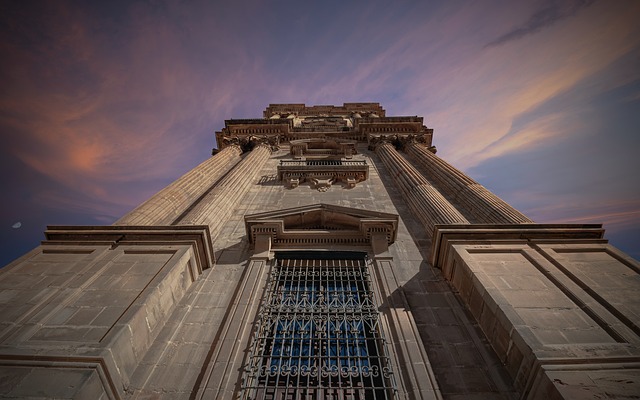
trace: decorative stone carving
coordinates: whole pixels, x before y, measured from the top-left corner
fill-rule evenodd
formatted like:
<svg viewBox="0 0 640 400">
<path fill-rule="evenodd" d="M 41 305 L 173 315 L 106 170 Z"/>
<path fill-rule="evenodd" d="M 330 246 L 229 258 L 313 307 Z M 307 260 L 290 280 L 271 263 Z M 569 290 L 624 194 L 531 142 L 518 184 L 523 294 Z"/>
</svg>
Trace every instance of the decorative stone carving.
<svg viewBox="0 0 640 400">
<path fill-rule="evenodd" d="M 397 135 L 393 134 L 394 135 L 372 135 L 368 137 L 369 147 L 368 145 L 369 150 L 374 151 L 379 145 L 383 143 L 388 143 L 393 144 L 398 141 L 397 140 Z"/>
<path fill-rule="evenodd" d="M 259 144 L 266 144 L 270 147 L 273 152 L 279 150 L 280 139 L 280 135 L 248 135 L 246 136 L 226 136 L 222 138 L 222 147 L 226 147 L 234 144 L 240 146 L 244 152 L 250 151 Z"/>
<path fill-rule="evenodd" d="M 430 146 L 430 137 L 425 134 L 422 133 L 418 134 L 400 134 L 378 135 L 369 135 L 369 149 L 374 150 L 379 144 L 384 142 L 392 144 L 397 150 L 402 150 L 410 144 L 417 143 L 429 146 L 429 149 L 435 153 L 435 146 Z"/>
<path fill-rule="evenodd" d="M 311 181 L 316 189 L 321 192 L 326 192 L 334 181 L 334 177 L 332 176 L 315 176 L 310 178 Z"/>
<path fill-rule="evenodd" d="M 322 192 L 327 191 L 332 184 L 339 181 L 344 183 L 346 188 L 353 188 L 358 182 L 362 182 L 368 178 L 369 167 L 365 160 L 356 161 L 350 160 L 282 160 L 277 168 L 278 172 L 278 178 L 286 184 L 288 188 L 292 189 L 296 187 L 301 183 L 306 181 L 311 183 L 313 187 Z"/>
<path fill-rule="evenodd" d="M 292 189 L 298 187 L 298 186 L 300 182 L 300 177 L 290 176 L 289 176 L 284 179 L 286 183 L 288 188 Z"/>
<path fill-rule="evenodd" d="M 286 248 L 293 243 L 299 243 L 303 239 L 315 243 L 356 245 L 370 243 L 376 235 L 384 237 L 386 244 L 390 245 L 395 241 L 398 223 L 398 215 L 326 204 L 316 204 L 305 206 L 261 213 L 244 216 L 247 235 L 251 243 L 255 245 L 257 236 L 267 234 L 271 236 L 273 248 Z"/>
</svg>

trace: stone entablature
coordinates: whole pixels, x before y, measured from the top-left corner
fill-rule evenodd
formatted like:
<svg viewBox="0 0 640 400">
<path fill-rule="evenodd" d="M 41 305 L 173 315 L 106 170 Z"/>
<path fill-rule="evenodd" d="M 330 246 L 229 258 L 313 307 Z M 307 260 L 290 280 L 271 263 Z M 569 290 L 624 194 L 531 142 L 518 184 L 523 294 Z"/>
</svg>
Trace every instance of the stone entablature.
<svg viewBox="0 0 640 400">
<path fill-rule="evenodd" d="M 357 123 L 357 127 L 361 132 L 366 133 L 419 133 L 423 131 L 423 127 L 422 122 L 398 122 L 394 121 L 390 122 L 384 122 L 376 121 L 371 123 L 359 122 Z"/>
<path fill-rule="evenodd" d="M 369 167 L 365 160 L 281 160 L 277 168 L 278 179 L 284 182 L 290 188 L 296 188 L 301 182 L 310 182 L 318 191 L 326 191 L 334 183 L 339 181 L 344 182 L 347 188 L 353 188 L 358 183 L 368 179 Z"/>
<path fill-rule="evenodd" d="M 248 137 L 255 136 L 268 137 L 279 142 L 287 142 L 315 138 L 330 138 L 366 142 L 371 134 L 419 134 L 427 138 L 427 145 L 431 145 L 433 130 L 423 126 L 423 117 L 413 116 L 386 117 L 383 110 L 375 103 L 357 103 L 358 106 L 351 107 L 317 106 L 308 108 L 303 105 L 273 105 L 268 108 L 263 119 L 233 119 L 225 121 L 225 128 L 215 134 L 219 148 L 223 148 L 231 143 L 237 138 L 244 140 Z"/>
<path fill-rule="evenodd" d="M 245 226 L 249 240 L 254 246 L 260 246 L 260 236 L 267 236 L 271 239 L 269 247 L 293 249 L 299 247 L 335 245 L 356 246 L 362 245 L 368 246 L 376 235 L 384 237 L 386 246 L 391 245 L 396 239 L 398 223 L 398 216 L 394 214 L 384 213 L 325 204 L 312 205 L 255 214 L 245 215 Z"/>
<path fill-rule="evenodd" d="M 357 114 L 363 115 L 372 113 L 380 117 L 385 117 L 385 110 L 381 107 L 379 103 L 345 103 L 341 106 L 327 105 L 307 106 L 304 104 L 270 104 L 264 112 L 264 118 L 271 118 L 274 114 L 283 115 L 295 114 L 301 116 L 325 115 L 329 116 L 340 115 L 338 116 Z"/>
<path fill-rule="evenodd" d="M 197 263 L 191 267 L 198 269 L 192 273 L 198 275 L 215 264 L 214 252 L 209 229 L 207 225 L 139 226 L 132 225 L 118 226 L 49 226 L 45 234 L 46 240 L 42 245 L 109 245 L 113 248 L 128 245 L 139 245 L 177 242 L 175 243 L 188 244 L 193 248 Z"/>
</svg>

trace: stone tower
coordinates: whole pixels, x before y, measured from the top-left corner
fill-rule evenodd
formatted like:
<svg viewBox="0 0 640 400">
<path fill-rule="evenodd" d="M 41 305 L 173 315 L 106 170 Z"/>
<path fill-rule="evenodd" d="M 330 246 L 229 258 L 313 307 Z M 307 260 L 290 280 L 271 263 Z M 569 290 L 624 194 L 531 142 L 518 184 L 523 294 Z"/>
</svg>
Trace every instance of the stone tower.
<svg viewBox="0 0 640 400">
<path fill-rule="evenodd" d="M 388 116 L 378 103 L 346 103 L 341 106 L 269 105 L 262 118 L 228 120 L 216 136 L 218 147 L 214 155 L 110 226 L 50 226 L 42 245 L 0 270 L 0 394 L 3 398 L 178 399 L 504 399 L 637 398 L 640 389 L 640 264 L 607 243 L 601 225 L 537 224 L 436 155 L 432 132 L 418 116 Z"/>
</svg>

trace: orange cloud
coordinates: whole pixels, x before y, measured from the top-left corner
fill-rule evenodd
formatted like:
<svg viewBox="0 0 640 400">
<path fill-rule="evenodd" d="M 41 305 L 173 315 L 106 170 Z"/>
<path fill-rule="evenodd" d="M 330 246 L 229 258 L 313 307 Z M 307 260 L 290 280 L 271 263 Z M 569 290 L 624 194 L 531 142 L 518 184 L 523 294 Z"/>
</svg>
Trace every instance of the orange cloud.
<svg viewBox="0 0 640 400">
<path fill-rule="evenodd" d="M 214 72 L 190 63 L 188 51 L 183 45 L 184 33 L 173 23 L 139 5 L 132 7 L 130 16 L 137 24 L 125 27 L 126 35 L 101 35 L 98 22 L 91 16 L 61 4 L 53 6 L 51 21 L 41 26 L 48 41 L 33 48 L 25 48 L 6 42 L 2 51 L 16 64 L 3 70 L 9 84 L 0 99 L 0 107 L 5 111 L 0 117 L 0 123 L 14 132 L 4 144 L 29 167 L 53 179 L 73 191 L 66 200 L 71 204 L 79 191 L 95 201 L 109 194 L 123 203 L 129 203 L 131 195 L 115 196 L 124 184 L 165 179 L 185 171 L 208 156 L 213 143 L 211 118 L 221 122 L 241 100 L 235 96 L 246 67 L 226 68 L 226 76 L 216 76 Z M 243 49 L 236 54 L 235 61 L 240 61 L 244 54 Z"/>
<path fill-rule="evenodd" d="M 584 10 L 575 17 L 539 33 L 473 54 L 465 61 L 462 68 L 445 74 L 441 92 L 452 92 L 459 101 L 430 115 L 429 122 L 436 127 L 437 132 L 446 132 L 441 136 L 436 136 L 449 160 L 463 168 L 474 166 L 489 158 L 531 147 L 563 137 L 556 133 L 551 120 L 562 121 L 566 115 L 566 110 L 557 110 L 558 115 L 540 121 L 541 125 L 552 130 L 548 133 L 543 132 L 543 127 L 532 124 L 516 134 L 517 138 L 506 138 L 514 120 L 557 95 L 573 88 L 576 84 L 605 69 L 640 43 L 640 31 L 636 23 L 637 17 L 640 13 L 640 5 L 634 4 L 631 10 L 605 3 L 598 3 Z M 629 82 L 632 77 L 612 77 L 608 87 L 597 87 L 592 90 L 601 92 Z"/>
</svg>

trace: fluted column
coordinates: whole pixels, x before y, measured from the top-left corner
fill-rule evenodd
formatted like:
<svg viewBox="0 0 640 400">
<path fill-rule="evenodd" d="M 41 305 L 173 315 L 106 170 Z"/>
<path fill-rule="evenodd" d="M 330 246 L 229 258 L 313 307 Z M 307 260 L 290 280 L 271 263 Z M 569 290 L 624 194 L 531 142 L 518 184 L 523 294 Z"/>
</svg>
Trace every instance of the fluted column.
<svg viewBox="0 0 640 400">
<path fill-rule="evenodd" d="M 423 170 L 429 179 L 454 198 L 474 216 L 479 223 L 511 224 L 516 223 L 532 223 L 533 221 L 465 174 L 438 157 L 424 146 L 418 143 L 410 143 L 405 146 L 407 152 Z"/>
<path fill-rule="evenodd" d="M 410 207 L 426 228 L 427 235 L 431 238 L 435 224 L 467 224 L 468 222 L 463 215 L 459 212 L 445 199 L 441 193 L 428 182 L 426 178 L 404 159 L 390 143 L 383 142 L 376 146 L 375 151 L 385 164 Z"/>
<path fill-rule="evenodd" d="M 211 237 L 215 238 L 218 234 L 220 229 L 234 210 L 238 203 L 248 190 L 250 186 L 260 172 L 262 167 L 271 155 L 271 146 L 267 144 L 258 144 L 242 161 L 213 188 L 181 219 L 176 224 L 181 225 L 209 225 Z"/>
<path fill-rule="evenodd" d="M 183 213 L 219 179 L 241 160 L 242 149 L 236 144 L 225 148 L 215 155 L 206 160 L 166 187 L 149 199 L 114 223 L 114 225 L 170 225 Z"/>
</svg>

